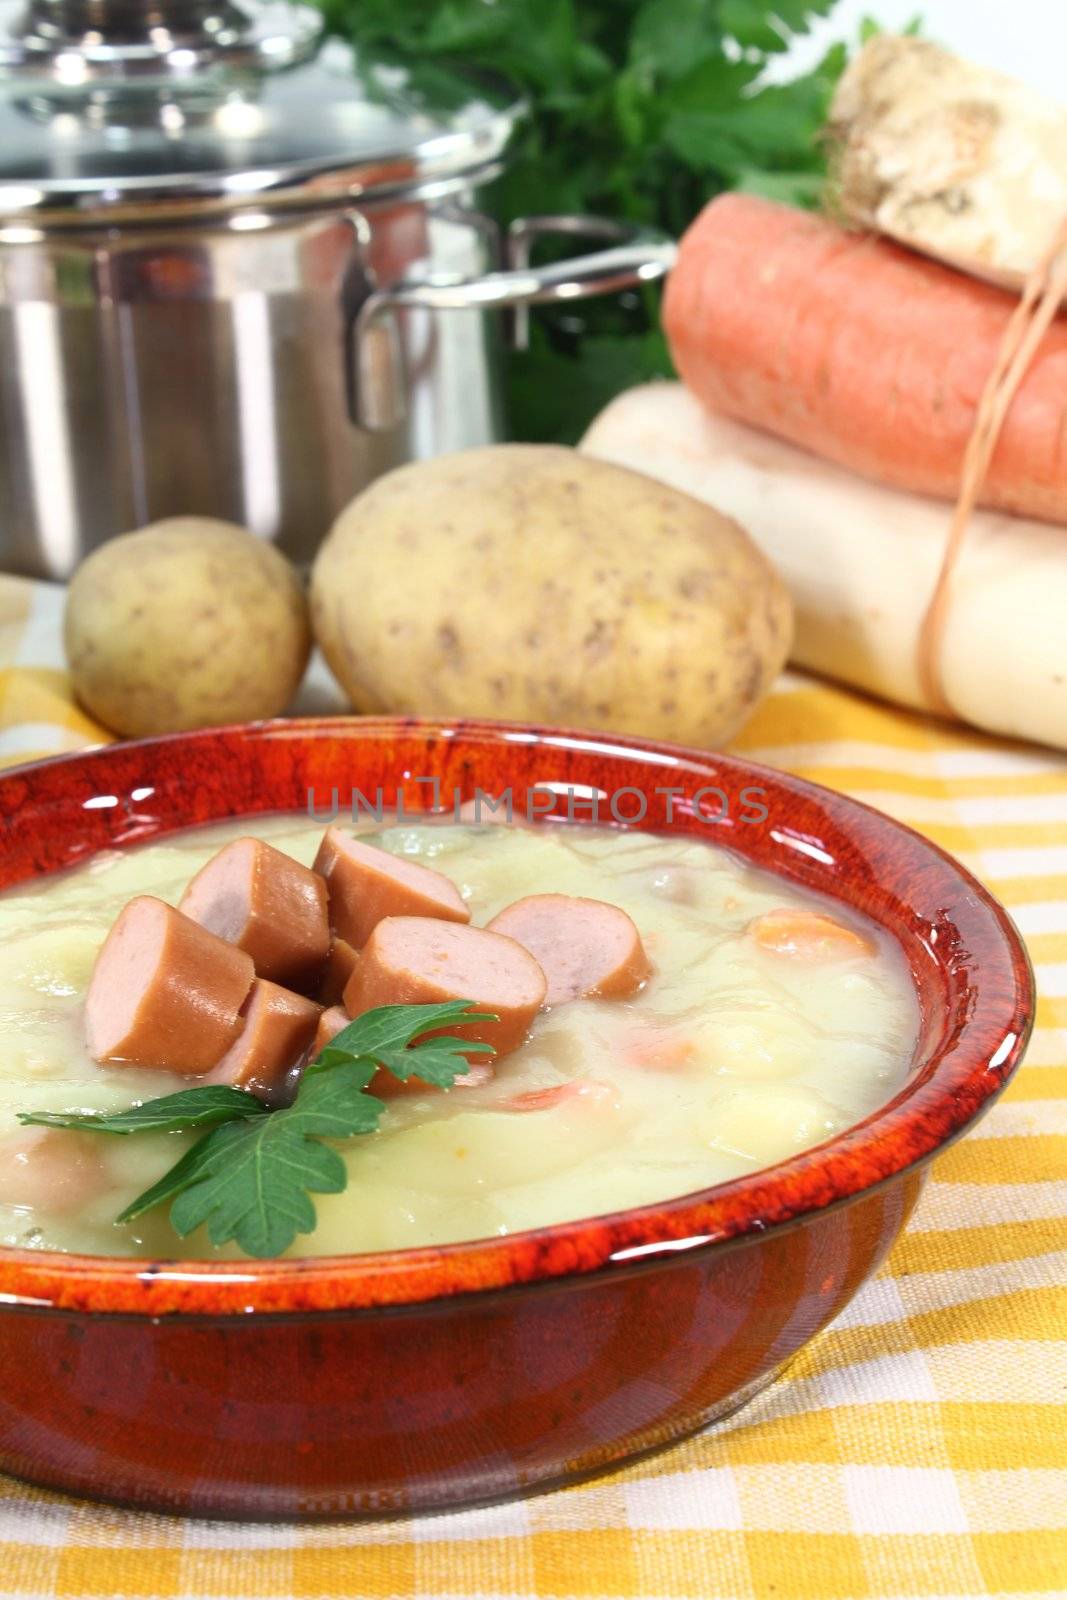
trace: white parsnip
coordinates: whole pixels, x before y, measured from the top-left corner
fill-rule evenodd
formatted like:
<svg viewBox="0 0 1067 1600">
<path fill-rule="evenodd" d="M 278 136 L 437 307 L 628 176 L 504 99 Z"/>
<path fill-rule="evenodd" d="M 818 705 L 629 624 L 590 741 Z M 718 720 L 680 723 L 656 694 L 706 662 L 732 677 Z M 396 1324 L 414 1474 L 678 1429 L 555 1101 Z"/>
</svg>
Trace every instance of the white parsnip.
<svg viewBox="0 0 1067 1600">
<path fill-rule="evenodd" d="M 919 626 L 940 565 L 951 510 L 942 502 L 880 487 L 772 437 L 707 411 L 679 384 L 654 384 L 631 390 L 612 403 L 593 424 L 581 447 L 591 454 L 645 471 L 738 519 L 775 565 L 790 589 L 797 614 L 793 662 L 911 707 L 925 707 L 916 667 Z M 1067 747 L 1067 528 L 980 510 L 972 520 L 954 579 L 940 668 L 947 697 L 961 718 L 991 732 Z"/>
</svg>

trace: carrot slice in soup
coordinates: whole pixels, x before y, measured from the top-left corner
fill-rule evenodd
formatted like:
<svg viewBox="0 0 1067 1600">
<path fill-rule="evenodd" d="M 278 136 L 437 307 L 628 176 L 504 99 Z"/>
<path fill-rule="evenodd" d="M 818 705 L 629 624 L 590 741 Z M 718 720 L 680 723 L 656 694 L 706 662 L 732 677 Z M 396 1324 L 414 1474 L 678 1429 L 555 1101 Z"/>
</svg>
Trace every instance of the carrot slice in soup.
<svg viewBox="0 0 1067 1600">
<path fill-rule="evenodd" d="M 549 1110 L 574 1099 L 587 1100 L 594 1104 L 602 1104 L 614 1099 L 614 1092 L 610 1086 L 591 1079 L 575 1079 L 568 1082 L 522 1092 L 502 1103 L 501 1109 L 521 1113 Z"/>
<path fill-rule="evenodd" d="M 681 1068 L 691 1061 L 696 1052 L 695 1042 L 685 1034 L 649 1027 L 634 1030 L 624 1046 L 624 1058 L 628 1065 L 646 1070 L 670 1072 Z"/>
<path fill-rule="evenodd" d="M 861 934 L 825 914 L 790 908 L 779 908 L 763 914 L 750 924 L 748 931 L 760 949 L 774 954 L 807 961 L 836 960 L 870 956 L 875 952 L 872 943 Z"/>
</svg>

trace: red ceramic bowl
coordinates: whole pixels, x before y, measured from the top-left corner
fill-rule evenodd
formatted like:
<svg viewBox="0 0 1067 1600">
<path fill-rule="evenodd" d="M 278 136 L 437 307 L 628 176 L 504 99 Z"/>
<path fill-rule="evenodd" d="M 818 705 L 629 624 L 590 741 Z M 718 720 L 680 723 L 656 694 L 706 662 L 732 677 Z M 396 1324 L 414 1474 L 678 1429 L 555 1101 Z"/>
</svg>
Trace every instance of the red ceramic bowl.
<svg viewBox="0 0 1067 1600">
<path fill-rule="evenodd" d="M 8 886 L 83 860 L 94 852 L 211 820 L 262 812 L 327 808 L 335 787 L 344 806 L 353 788 L 424 808 L 431 791 L 415 779 L 438 776 L 443 800 L 511 789 L 516 808 L 566 810 L 565 790 L 614 794 L 619 813 L 646 812 L 641 825 L 723 843 L 788 880 L 835 896 L 885 927 L 905 951 L 921 1001 L 921 1037 L 909 1083 L 889 1104 L 846 1133 L 784 1163 L 678 1200 L 505 1238 L 397 1253 L 274 1263 L 149 1262 L 0 1250 L 0 1468 L 27 1480 L 116 1501 L 182 1512 L 263 1517 L 379 1514 L 484 1500 L 588 1475 L 692 1431 L 742 1404 L 840 1311 L 884 1257 L 914 1207 L 929 1161 L 988 1106 L 1021 1058 L 1033 997 L 1028 961 L 1007 915 L 975 881 L 933 845 L 884 817 L 833 793 L 740 760 L 631 740 L 488 724 L 338 719 L 270 724 L 129 744 L 38 765 L 0 778 L 0 809 L 6 819 L 0 881 Z"/>
</svg>

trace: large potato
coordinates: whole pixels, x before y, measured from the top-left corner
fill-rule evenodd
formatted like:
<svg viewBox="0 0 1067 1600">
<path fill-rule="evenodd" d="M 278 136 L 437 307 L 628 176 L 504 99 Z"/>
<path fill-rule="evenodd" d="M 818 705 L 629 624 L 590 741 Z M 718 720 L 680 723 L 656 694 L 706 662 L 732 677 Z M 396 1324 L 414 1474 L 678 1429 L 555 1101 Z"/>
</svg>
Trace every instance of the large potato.
<svg viewBox="0 0 1067 1600">
<path fill-rule="evenodd" d="M 560 447 L 510 445 L 484 448 L 401 468 L 374 483 L 340 515 L 315 564 L 312 582 L 312 626 L 330 665 L 359 710 L 452 716 L 482 715 L 635 733 L 712 747 L 727 739 L 745 719 L 783 665 L 791 638 L 792 604 L 777 574 L 737 524 L 696 500 L 646 477 Z"/>
<path fill-rule="evenodd" d="M 284 711 L 302 677 L 311 645 L 304 590 L 295 571 L 279 552 L 244 529 L 225 522 L 191 516 L 169 519 L 109 541 L 92 553 L 75 574 L 68 593 L 64 627 L 66 651 L 74 689 L 83 705 L 106 726 L 123 735 L 141 736 L 267 717 Z"/>
</svg>

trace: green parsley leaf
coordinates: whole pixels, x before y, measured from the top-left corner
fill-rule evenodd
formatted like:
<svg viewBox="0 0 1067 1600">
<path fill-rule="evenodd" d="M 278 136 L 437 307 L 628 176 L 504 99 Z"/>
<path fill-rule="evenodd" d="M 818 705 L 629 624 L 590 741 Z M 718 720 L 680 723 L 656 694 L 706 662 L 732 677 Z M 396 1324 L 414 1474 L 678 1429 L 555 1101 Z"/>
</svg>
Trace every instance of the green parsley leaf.
<svg viewBox="0 0 1067 1600">
<path fill-rule="evenodd" d="M 833 12 L 832 0 L 631 0 L 319 0 L 331 30 L 349 38 L 368 86 L 399 66 L 408 74 L 410 93 L 458 105 L 473 71 L 500 74 L 513 81 L 531 104 L 529 126 L 516 142 L 507 170 L 481 201 L 504 226 L 522 214 L 596 213 L 681 234 L 710 198 L 737 185 L 812 206 L 820 202 L 825 173 L 820 135 L 828 93 L 844 63 L 844 52 L 831 53 L 816 72 L 783 84 L 769 79 L 766 71 L 813 22 Z M 658 340 L 658 296 L 649 291 L 539 308 L 533 315 L 533 349 L 510 357 L 508 375 L 509 430 L 513 438 L 574 443 L 608 399 L 647 376 L 650 340 Z"/>
<path fill-rule="evenodd" d="M 116 1113 L 18 1113 L 18 1119 L 22 1124 L 119 1135 L 181 1131 L 265 1115 L 267 1109 L 255 1096 L 230 1086 L 217 1085 L 196 1087 L 151 1100 Z"/>
<path fill-rule="evenodd" d="M 860 44 L 862 45 L 888 31 L 874 18 L 866 14 L 861 20 L 858 35 Z M 915 14 L 905 26 L 891 28 L 892 33 L 908 37 L 921 37 L 923 32 L 922 12 Z"/>
<path fill-rule="evenodd" d="M 823 180 L 821 176 L 800 171 L 792 173 L 769 173 L 756 168 L 741 167 L 738 171 L 737 189 L 801 208 L 809 208 L 818 203 L 823 187 Z"/>
<path fill-rule="evenodd" d="M 748 43 L 759 24 L 766 22 L 769 12 L 772 20 L 783 34 L 802 34 L 808 32 L 814 20 L 828 16 L 833 10 L 837 0 L 776 0 L 770 7 L 765 0 L 722 0 L 723 26 L 739 43 Z"/>
<path fill-rule="evenodd" d="M 721 59 L 722 32 L 718 13 L 721 8 L 717 0 L 649 0 L 637 10 L 630 34 L 629 53 L 633 61 L 646 63 L 653 72 L 668 78 L 688 72 L 696 62 L 706 58 Z"/>
<path fill-rule="evenodd" d="M 818 135 L 825 121 L 833 88 L 846 59 L 842 47 L 834 47 L 811 72 L 785 85 L 768 85 L 755 94 L 743 94 L 731 105 L 723 106 L 721 94 L 703 80 L 700 69 L 678 83 L 665 99 L 664 141 L 679 158 L 699 171 L 711 156 L 736 187 L 741 172 L 757 163 L 776 177 L 799 168 L 818 176 L 820 193 L 824 170 Z M 791 151 L 788 163 L 783 162 L 782 151 Z"/>
<path fill-rule="evenodd" d="M 469 1000 L 437 1004 L 388 1006 L 369 1011 L 347 1025 L 306 1069 L 291 1107 L 272 1111 L 246 1092 L 219 1085 L 190 1088 L 117 1113 L 21 1113 L 22 1123 L 119 1135 L 209 1129 L 158 1181 L 129 1204 L 116 1221 L 129 1222 L 169 1200 L 171 1224 L 182 1237 L 205 1223 L 213 1245 L 234 1241 L 251 1257 L 269 1257 L 283 1253 L 300 1233 L 314 1230 L 317 1215 L 310 1194 L 342 1192 L 347 1184 L 347 1168 L 338 1154 L 319 1140 L 340 1140 L 375 1131 L 386 1105 L 366 1090 L 381 1065 L 405 1081 L 414 1076 L 444 1090 L 469 1071 L 469 1054 L 494 1054 L 493 1046 L 439 1033 L 440 1029 L 474 1020 L 496 1021 L 494 1014 L 474 1011 Z"/>
<path fill-rule="evenodd" d="M 209 1169 L 218 1155 L 243 1136 L 247 1124 L 243 1119 L 213 1129 L 188 1149 L 174 1166 L 169 1169 L 158 1181 L 129 1204 L 116 1219 L 119 1224 L 131 1221 L 180 1194 Z"/>
<path fill-rule="evenodd" d="M 463 1021 L 497 1019 L 492 1014 L 471 1012 L 468 1000 L 425 1006 L 396 1005 L 377 1008 L 354 1020 L 332 1040 L 308 1070 L 308 1075 L 335 1068 L 351 1058 L 369 1057 L 406 1082 L 413 1075 L 439 1088 L 449 1088 L 470 1069 L 464 1053 L 494 1054 L 493 1046 L 449 1036 L 424 1039 L 413 1049 L 411 1044 L 430 1031 Z"/>
<path fill-rule="evenodd" d="M 385 1108 L 383 1102 L 365 1091 L 376 1069 L 374 1063 L 355 1060 L 305 1080 L 292 1106 L 241 1127 L 238 1134 L 205 1153 L 190 1182 L 186 1183 L 171 1207 L 171 1223 L 182 1237 L 206 1223 L 210 1241 L 217 1246 L 234 1240 L 246 1254 L 259 1258 L 277 1256 L 290 1246 L 298 1233 L 313 1232 L 317 1219 L 310 1193 L 341 1193 L 347 1185 L 347 1168 L 337 1152 L 318 1141 L 323 1138 L 341 1139 L 374 1131 Z"/>
</svg>

